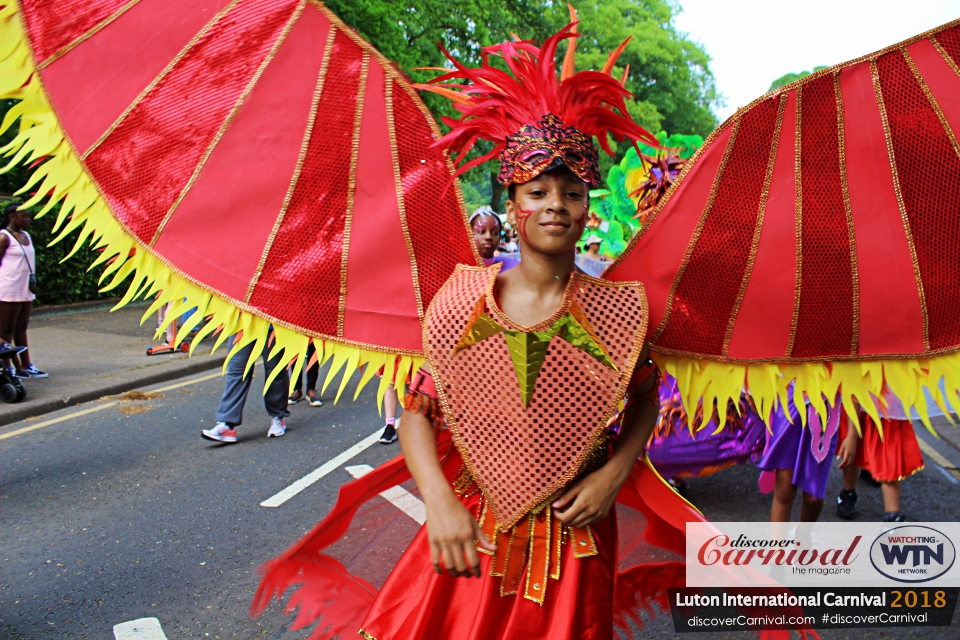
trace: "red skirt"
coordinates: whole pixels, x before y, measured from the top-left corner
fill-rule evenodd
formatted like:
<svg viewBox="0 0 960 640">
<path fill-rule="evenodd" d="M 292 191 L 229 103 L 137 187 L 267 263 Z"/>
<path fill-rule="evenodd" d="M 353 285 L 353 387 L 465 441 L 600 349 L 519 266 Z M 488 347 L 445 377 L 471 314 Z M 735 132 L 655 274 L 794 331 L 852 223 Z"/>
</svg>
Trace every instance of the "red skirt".
<svg viewBox="0 0 960 640">
<path fill-rule="evenodd" d="M 876 424 L 869 415 L 861 412 L 861 438 L 858 443 L 854 464 L 869 471 L 873 478 L 881 482 L 898 482 L 924 469 L 924 463 L 911 420 L 881 419 L 883 434 L 882 438 Z M 838 443 L 842 442 L 846 434 L 846 420 L 841 421 Z"/>
<path fill-rule="evenodd" d="M 433 568 L 426 527 L 421 529 L 383 586 L 361 626 L 361 635 L 368 640 L 418 640 L 428 638 L 466 640 L 608 640 L 613 637 L 614 587 L 617 575 L 617 538 L 615 514 L 612 509 L 607 518 L 590 527 L 598 553 L 589 557 L 574 557 L 574 545 L 568 542 L 561 547 L 559 580 L 549 579 L 543 605 L 526 598 L 522 592 L 512 595 L 500 595 L 503 578 L 491 575 L 492 556 L 481 553 L 481 578 L 460 578 L 437 574 Z M 474 495 L 462 501 L 480 521 L 480 495 Z"/>
</svg>

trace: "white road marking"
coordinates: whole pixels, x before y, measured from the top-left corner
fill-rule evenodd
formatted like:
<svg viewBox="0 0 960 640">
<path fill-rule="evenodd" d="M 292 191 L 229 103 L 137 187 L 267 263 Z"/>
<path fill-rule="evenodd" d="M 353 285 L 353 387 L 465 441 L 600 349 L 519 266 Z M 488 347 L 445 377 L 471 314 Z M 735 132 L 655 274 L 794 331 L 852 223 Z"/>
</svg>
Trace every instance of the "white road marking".
<svg viewBox="0 0 960 640">
<path fill-rule="evenodd" d="M 260 503 L 260 507 L 277 508 L 305 489 L 342 465 L 377 442 L 381 433 L 381 429 L 372 434 L 335 457 L 273 496 Z"/>
<path fill-rule="evenodd" d="M 6 433 L 0 434 L 0 440 L 1 440 L 49 426 L 77 417 L 100 411 L 112 407 L 116 406 L 120 403 L 116 401 L 109 401 L 94 407 L 42 422 Z M 216 373 L 167 386 L 150 391 L 155 393 L 167 391 L 197 383 L 221 376 L 221 373 Z"/>
<path fill-rule="evenodd" d="M 424 503 L 412 494 L 399 486 L 395 486 L 380 493 L 379 495 L 391 503 L 422 526 L 426 520 L 426 512 Z M 373 471 L 373 468 L 368 465 L 357 465 L 344 468 L 355 478 L 359 478 Z"/>
<path fill-rule="evenodd" d="M 158 619 L 154 617 L 125 622 L 114 626 L 113 629 L 115 640 L 167 640 Z"/>
</svg>

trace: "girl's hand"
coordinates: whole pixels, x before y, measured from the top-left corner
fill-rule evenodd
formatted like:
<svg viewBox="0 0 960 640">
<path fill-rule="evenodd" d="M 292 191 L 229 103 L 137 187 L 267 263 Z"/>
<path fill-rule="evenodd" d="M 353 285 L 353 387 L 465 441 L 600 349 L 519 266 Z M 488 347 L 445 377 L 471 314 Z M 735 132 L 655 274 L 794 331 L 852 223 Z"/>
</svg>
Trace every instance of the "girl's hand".
<svg viewBox="0 0 960 640">
<path fill-rule="evenodd" d="M 839 460 L 838 468 L 842 469 L 852 464 L 855 459 L 857 449 L 858 439 L 857 427 L 845 416 L 844 418 L 847 422 L 847 432 L 846 436 L 840 444 L 837 450 L 836 459 Z"/>
<path fill-rule="evenodd" d="M 839 460 L 838 468 L 842 469 L 853 463 L 857 449 L 857 439 L 844 438 L 837 450 L 836 459 Z"/>
<path fill-rule="evenodd" d="M 567 490 L 567 492 L 552 504 L 558 519 L 565 524 L 572 527 L 582 527 L 591 525 L 605 518 L 609 513 L 621 488 L 629 475 L 616 473 L 609 464 L 583 478 Z"/>
<path fill-rule="evenodd" d="M 428 537 L 433 564 L 436 572 L 441 575 L 444 567 L 455 577 L 480 577 L 480 563 L 476 544 L 490 551 L 496 551 L 496 546 L 486 539 L 477 522 L 466 508 L 451 491 L 449 497 L 426 503 Z"/>
</svg>

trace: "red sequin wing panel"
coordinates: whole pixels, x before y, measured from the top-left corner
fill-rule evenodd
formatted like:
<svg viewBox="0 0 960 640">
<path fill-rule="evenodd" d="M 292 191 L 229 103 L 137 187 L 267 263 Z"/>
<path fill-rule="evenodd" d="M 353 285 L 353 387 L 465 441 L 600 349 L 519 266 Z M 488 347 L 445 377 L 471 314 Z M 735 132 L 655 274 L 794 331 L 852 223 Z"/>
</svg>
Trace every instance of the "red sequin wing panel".
<svg viewBox="0 0 960 640">
<path fill-rule="evenodd" d="M 680 273 L 663 333 L 656 340 L 663 348 L 689 350 L 721 356 L 725 349 L 730 318 L 740 295 L 741 283 L 747 269 L 762 205 L 769 158 L 773 153 L 779 100 L 772 97 L 743 115 L 730 140 L 726 162 L 711 198 L 706 202 L 698 231 L 691 243 L 688 260 Z"/>
<path fill-rule="evenodd" d="M 71 47 L 76 45 L 82 38 L 87 38 L 108 23 L 121 15 L 137 2 L 135 0 L 32 0 L 19 3 L 31 42 L 36 62 L 40 64 L 49 63 L 52 57 L 62 55 Z"/>
<path fill-rule="evenodd" d="M 955 131 L 941 117 L 944 111 L 957 112 L 960 104 L 938 104 L 927 94 L 928 81 L 914 72 L 915 64 L 906 51 L 893 51 L 876 60 L 876 72 L 889 129 L 889 138 L 899 177 L 899 185 L 914 247 L 926 308 L 928 349 L 955 348 L 960 342 L 960 217 L 960 154 Z M 952 44 L 956 38 L 957 28 L 937 39 Z"/>
<path fill-rule="evenodd" d="M 206 31 L 155 85 L 85 158 L 87 169 L 97 182 L 115 215 L 132 235 L 149 244 L 186 187 L 195 179 L 195 171 L 247 91 L 255 75 L 290 28 L 298 6 L 294 0 L 257 1 L 245 0 L 237 4 Z"/>
<path fill-rule="evenodd" d="M 667 354 L 736 362 L 805 362 L 842 359 L 922 357 L 960 349 L 960 189 L 960 26 L 954 22 L 873 54 L 818 72 L 765 96 L 741 110 L 708 141 L 681 180 L 679 188 L 662 203 L 642 237 L 664 239 L 672 246 L 654 247 L 642 239 L 606 273 L 609 278 L 653 276 L 659 297 L 664 279 L 649 267 L 652 253 L 675 256 L 683 245 L 685 258 L 677 265 L 665 316 L 651 344 Z M 704 202 L 681 197 L 691 191 L 710 194 Z M 694 229 L 689 225 L 694 209 L 701 219 Z M 775 103 L 791 112 L 776 115 Z M 768 295 L 774 285 L 786 295 Z M 750 292 L 767 291 L 762 301 Z M 716 162 L 721 145 L 724 158 Z"/>
<path fill-rule="evenodd" d="M 827 75 L 805 85 L 800 93 L 799 128 L 801 192 L 799 212 L 801 229 L 800 245 L 801 249 L 799 304 L 791 355 L 797 357 L 846 356 L 856 352 L 854 329 L 854 286 L 851 255 L 853 255 L 844 198 L 843 168 L 841 164 L 838 113 L 838 86 L 833 75 Z"/>
<path fill-rule="evenodd" d="M 337 335 L 341 293 L 341 275 L 345 230 L 353 195 L 358 137 L 358 99 L 365 57 L 364 52 L 343 31 L 337 30 L 328 67 L 316 113 L 314 128 L 299 178 L 250 300 L 253 307 L 282 311 L 282 318 L 298 326 L 327 335 Z"/>
<path fill-rule="evenodd" d="M 437 136 L 424 112 L 425 107 L 396 81 L 393 90 L 393 121 L 395 128 L 396 152 L 402 192 L 406 230 L 416 262 L 416 274 L 424 309 L 458 264 L 475 265 L 479 263 L 465 219 L 459 193 L 459 184 L 453 181 L 448 159 L 440 150 L 430 148 Z"/>
</svg>

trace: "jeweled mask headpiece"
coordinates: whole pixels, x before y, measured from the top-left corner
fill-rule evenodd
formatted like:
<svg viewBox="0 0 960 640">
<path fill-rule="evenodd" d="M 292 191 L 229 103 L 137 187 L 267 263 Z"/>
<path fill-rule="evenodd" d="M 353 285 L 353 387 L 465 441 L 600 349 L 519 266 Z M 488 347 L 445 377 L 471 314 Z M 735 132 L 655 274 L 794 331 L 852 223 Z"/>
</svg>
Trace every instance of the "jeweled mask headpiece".
<svg viewBox="0 0 960 640">
<path fill-rule="evenodd" d="M 564 165 L 583 181 L 593 186 L 600 185 L 599 157 L 591 138 L 574 127 L 564 126 L 563 120 L 552 114 L 547 114 L 534 125 L 525 125 L 517 133 L 507 136 L 506 145 L 500 155 L 501 165 L 498 181 L 505 187 L 513 183 L 526 183 L 544 172 Z"/>
<path fill-rule="evenodd" d="M 613 155 L 607 135 L 619 140 L 641 141 L 652 146 L 660 146 L 655 137 L 633 121 L 627 113 L 625 99 L 633 96 L 623 85 L 629 71 L 628 66 L 620 81 L 610 75 L 629 38 L 612 53 L 601 71 L 575 71 L 576 15 L 571 11 L 572 22 L 538 47 L 529 41 L 515 41 L 484 48 L 480 68 L 466 67 L 444 49 L 442 50 L 455 69 L 436 69 L 446 72 L 429 82 L 416 87 L 437 93 L 451 100 L 461 115 L 458 119 L 444 117 L 442 121 L 452 129 L 434 145 L 456 152 L 457 176 L 497 156 L 502 160 L 498 180 L 504 186 L 527 182 L 549 169 L 564 165 L 593 187 L 600 184 L 598 153 L 591 138 L 596 137 L 604 152 Z M 480 138 L 493 142 L 493 150 L 482 156 L 464 163 L 466 156 Z M 558 46 L 564 39 L 569 41 L 559 77 L 555 60 Z M 506 70 L 492 64 L 490 60 L 500 58 Z"/>
</svg>

